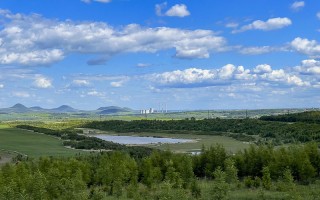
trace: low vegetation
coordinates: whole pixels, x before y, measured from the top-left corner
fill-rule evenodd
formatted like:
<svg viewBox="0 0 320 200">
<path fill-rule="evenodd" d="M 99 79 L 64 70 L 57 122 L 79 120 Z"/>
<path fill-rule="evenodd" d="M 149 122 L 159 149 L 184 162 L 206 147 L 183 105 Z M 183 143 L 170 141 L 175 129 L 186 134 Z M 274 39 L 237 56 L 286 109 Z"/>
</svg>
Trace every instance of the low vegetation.
<svg viewBox="0 0 320 200">
<path fill-rule="evenodd" d="M 175 154 L 168 152 L 154 152 L 149 156 L 141 158 L 133 158 L 129 154 L 117 151 L 70 158 L 42 158 L 38 160 L 23 161 L 15 164 L 7 164 L 0 169 L 0 199 L 7 199 L 56 199 L 228 199 L 297 199 L 301 198 L 308 199 L 317 198 L 320 191 L 319 185 L 320 155 L 316 144 L 312 143 L 304 146 L 295 145 L 289 148 L 276 149 L 270 146 L 251 147 L 247 150 L 241 151 L 233 155 L 228 153 L 222 146 L 214 146 L 203 150 L 202 154 L 194 156 L 182 154 Z"/>
</svg>

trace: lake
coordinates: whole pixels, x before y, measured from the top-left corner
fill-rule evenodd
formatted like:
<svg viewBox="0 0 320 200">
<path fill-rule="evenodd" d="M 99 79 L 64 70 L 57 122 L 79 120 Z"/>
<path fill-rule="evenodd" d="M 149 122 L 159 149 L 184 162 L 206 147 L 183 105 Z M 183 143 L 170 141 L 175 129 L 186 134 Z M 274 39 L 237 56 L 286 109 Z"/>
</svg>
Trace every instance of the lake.
<svg viewBox="0 0 320 200">
<path fill-rule="evenodd" d="M 160 143 L 164 144 L 164 143 L 168 144 L 183 143 L 192 142 L 195 140 L 186 139 L 182 139 L 166 138 L 150 137 L 130 136 L 125 136 L 107 135 L 95 135 L 94 137 L 107 141 L 110 141 L 116 143 L 128 145 L 139 145 L 152 144 L 156 144 Z"/>
</svg>

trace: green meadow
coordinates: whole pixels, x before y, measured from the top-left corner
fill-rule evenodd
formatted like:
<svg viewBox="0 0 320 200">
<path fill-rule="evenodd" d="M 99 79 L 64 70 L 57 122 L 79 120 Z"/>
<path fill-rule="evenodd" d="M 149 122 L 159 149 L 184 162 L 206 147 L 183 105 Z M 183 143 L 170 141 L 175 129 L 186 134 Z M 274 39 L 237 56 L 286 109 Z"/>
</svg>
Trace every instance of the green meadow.
<svg viewBox="0 0 320 200">
<path fill-rule="evenodd" d="M 18 153 L 26 155 L 30 157 L 51 156 L 70 156 L 75 155 L 83 151 L 70 149 L 64 147 L 61 140 L 47 135 L 35 133 L 30 131 L 27 131 L 9 127 L 5 125 L 0 125 L 0 149 L 2 153 L 8 155 L 8 153 Z"/>
</svg>

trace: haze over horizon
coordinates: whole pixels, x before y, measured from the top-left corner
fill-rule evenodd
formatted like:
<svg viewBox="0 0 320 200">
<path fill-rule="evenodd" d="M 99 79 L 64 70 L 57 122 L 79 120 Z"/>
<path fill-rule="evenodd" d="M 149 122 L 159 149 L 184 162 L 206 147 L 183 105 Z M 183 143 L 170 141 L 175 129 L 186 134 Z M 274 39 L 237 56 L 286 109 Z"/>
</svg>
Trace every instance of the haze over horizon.
<svg viewBox="0 0 320 200">
<path fill-rule="evenodd" d="M 0 8 L 0 108 L 9 107 L 17 103 L 21 103 L 29 107 L 36 106 L 51 108 L 68 105 L 78 109 L 89 110 L 112 105 L 137 109 L 158 108 L 159 104 L 166 103 L 169 110 L 216 109 L 300 108 L 320 107 L 320 3 L 315 1 L 263 0 L 255 2 L 248 0 L 213 1 L 209 0 L 195 1 L 189 0 L 173 1 L 139 0 L 54 0 L 1 0 Z"/>
</svg>

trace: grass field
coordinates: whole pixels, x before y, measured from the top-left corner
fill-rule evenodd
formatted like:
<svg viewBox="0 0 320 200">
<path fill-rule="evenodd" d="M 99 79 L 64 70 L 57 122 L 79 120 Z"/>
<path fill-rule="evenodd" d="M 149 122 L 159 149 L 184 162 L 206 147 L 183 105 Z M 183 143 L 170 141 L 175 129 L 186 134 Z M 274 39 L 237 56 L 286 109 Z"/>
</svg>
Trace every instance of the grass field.
<svg viewBox="0 0 320 200">
<path fill-rule="evenodd" d="M 188 139 L 192 139 L 197 141 L 198 142 L 190 143 L 166 144 L 159 145 L 155 145 L 155 148 L 162 150 L 170 150 L 176 152 L 191 152 L 200 151 L 202 147 L 202 146 L 209 147 L 213 145 L 220 144 L 224 146 L 228 151 L 233 152 L 246 148 L 250 145 L 249 144 L 244 142 L 238 141 L 232 138 L 223 136 L 198 135 L 188 134 L 176 134 L 156 133 L 140 133 L 136 135 L 143 136 L 151 136 L 162 137 Z"/>
<path fill-rule="evenodd" d="M 4 125 L 0 125 L 0 150 L 2 150 L 2 154 L 7 151 L 12 152 L 16 152 L 27 155 L 30 157 L 51 156 L 70 156 L 74 155 L 78 153 L 85 153 L 78 150 L 68 149 L 63 146 L 62 141 L 56 138 L 49 136 L 28 131 L 12 128 L 8 128 L 10 127 Z"/>
<path fill-rule="evenodd" d="M 209 147 L 213 145 L 220 144 L 224 146 L 228 151 L 232 152 L 236 152 L 245 148 L 249 147 L 250 143 L 236 140 L 232 138 L 224 136 L 219 136 L 192 134 L 175 134 L 151 132 L 143 133 L 118 133 L 95 130 L 96 134 L 101 134 L 120 135 L 133 136 L 162 137 L 182 139 L 191 139 L 196 140 L 196 142 L 190 143 L 167 144 L 163 144 L 159 145 L 158 144 L 152 145 L 145 145 L 147 146 L 156 148 L 162 150 L 168 150 L 176 152 L 196 152 L 201 150 L 202 146 Z"/>
<path fill-rule="evenodd" d="M 228 151 L 232 152 L 236 152 L 243 149 L 248 147 L 250 143 L 241 142 L 229 137 L 221 136 L 196 135 L 179 135 L 175 135 L 171 137 L 180 138 L 191 139 L 195 139 L 198 141 L 194 143 L 189 143 L 169 144 L 164 144 L 156 148 L 163 150 L 171 150 L 175 152 L 191 152 L 200 151 L 202 147 L 202 146 L 209 147 L 213 145 L 220 144 L 224 146 Z"/>
</svg>

